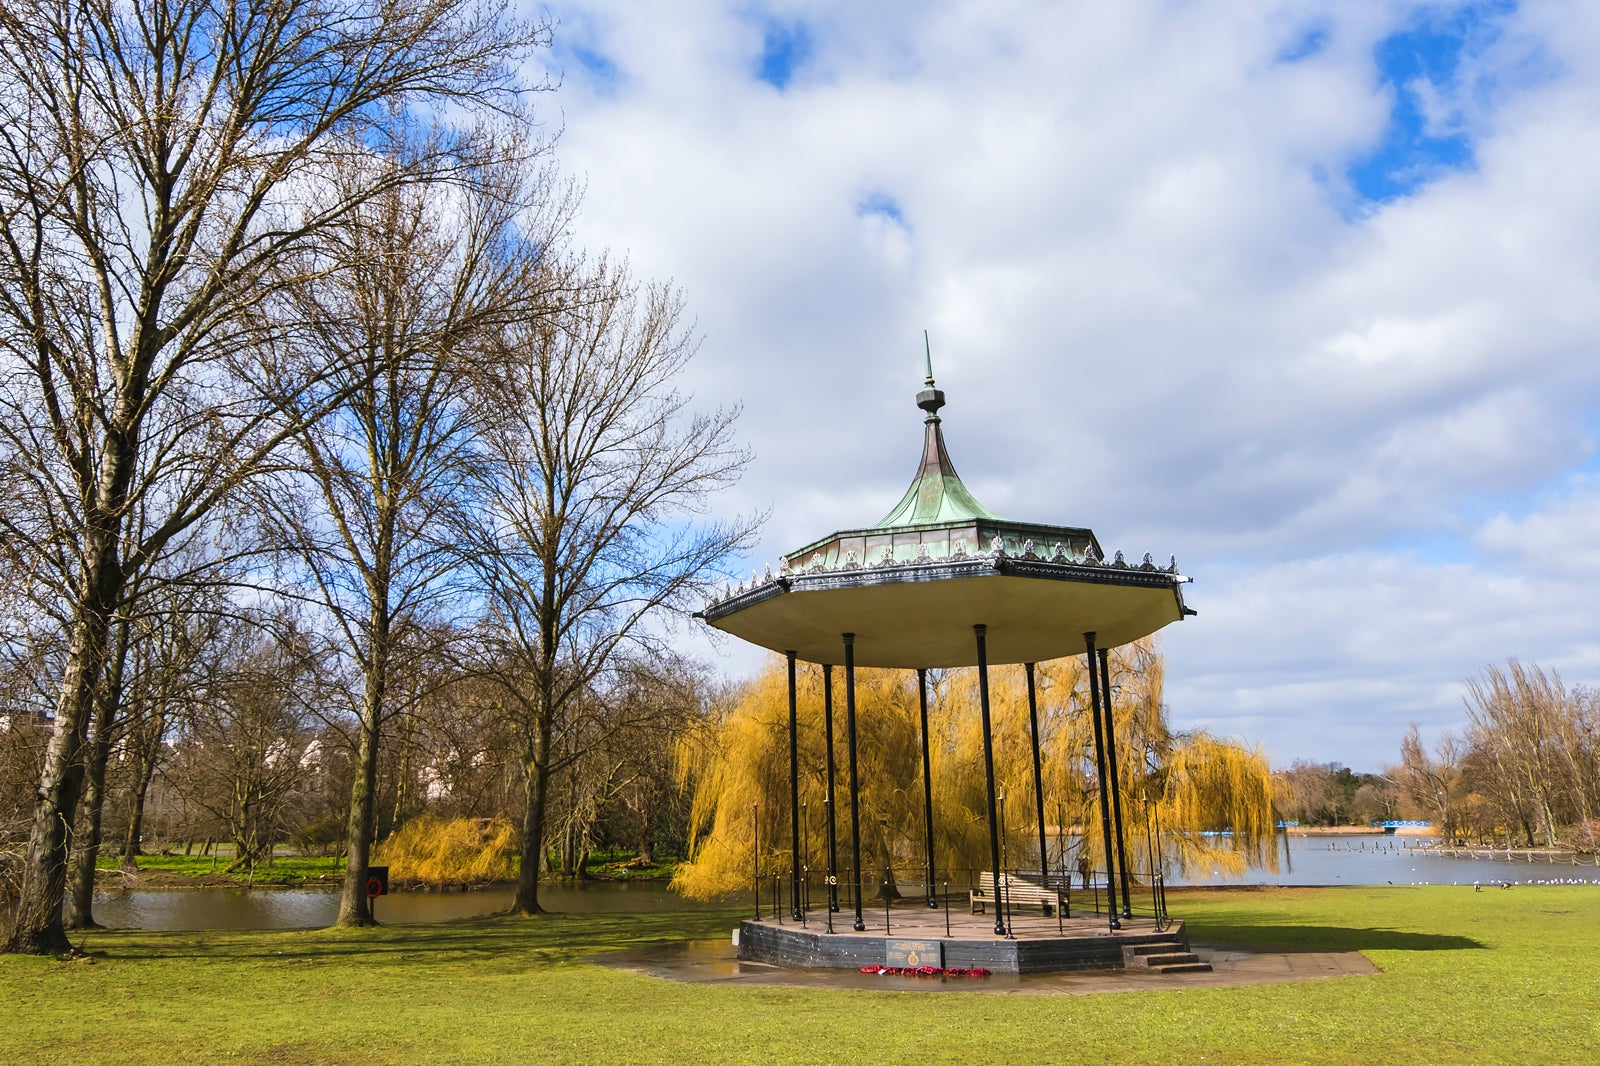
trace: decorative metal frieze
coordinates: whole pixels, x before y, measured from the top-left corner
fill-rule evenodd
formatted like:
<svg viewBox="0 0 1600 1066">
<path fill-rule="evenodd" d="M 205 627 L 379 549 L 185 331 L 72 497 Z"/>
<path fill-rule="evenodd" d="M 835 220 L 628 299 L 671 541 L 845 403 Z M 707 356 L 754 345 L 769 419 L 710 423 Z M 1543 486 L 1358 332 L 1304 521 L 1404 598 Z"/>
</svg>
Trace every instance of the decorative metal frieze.
<svg viewBox="0 0 1600 1066">
<path fill-rule="evenodd" d="M 994 558 L 989 555 L 918 563 L 899 563 L 891 566 L 848 569 L 842 566 L 778 580 L 734 594 L 705 608 L 704 616 L 714 618 L 729 614 L 788 591 L 812 591 L 884 584 L 941 580 L 1001 574 L 1018 577 L 1157 588 L 1176 588 L 1173 576 L 1162 571 L 1126 566 L 1122 567 L 1010 557 Z"/>
<path fill-rule="evenodd" d="M 702 617 L 711 620 L 732 614 L 788 592 L 791 588 L 789 583 L 782 581 L 776 581 L 755 589 L 728 597 L 719 602 L 707 605 L 701 613 Z"/>
</svg>

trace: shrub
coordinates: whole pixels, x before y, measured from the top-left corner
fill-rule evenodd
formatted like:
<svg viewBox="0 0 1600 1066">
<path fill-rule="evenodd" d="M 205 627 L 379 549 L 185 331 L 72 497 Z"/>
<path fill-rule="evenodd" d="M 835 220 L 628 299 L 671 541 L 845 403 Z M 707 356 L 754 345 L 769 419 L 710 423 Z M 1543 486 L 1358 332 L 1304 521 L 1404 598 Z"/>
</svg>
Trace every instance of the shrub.
<svg viewBox="0 0 1600 1066">
<path fill-rule="evenodd" d="M 504 819 L 472 818 L 442 819 L 432 815 L 421 815 L 407 822 L 375 848 L 374 861 L 389 866 L 391 880 L 432 884 L 480 884 L 514 879 L 517 874 L 519 849 L 515 829 Z"/>
</svg>

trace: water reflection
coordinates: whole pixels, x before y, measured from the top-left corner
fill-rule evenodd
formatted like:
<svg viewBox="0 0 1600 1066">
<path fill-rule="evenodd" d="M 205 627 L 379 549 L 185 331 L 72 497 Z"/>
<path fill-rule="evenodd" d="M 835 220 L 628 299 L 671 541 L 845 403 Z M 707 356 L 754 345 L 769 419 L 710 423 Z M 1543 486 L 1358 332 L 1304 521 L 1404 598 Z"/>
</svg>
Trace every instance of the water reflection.
<svg viewBox="0 0 1600 1066">
<path fill-rule="evenodd" d="M 1279 870 L 1253 869 L 1241 877 L 1228 877 L 1217 871 L 1188 871 L 1185 876 L 1169 870 L 1169 885 L 1376 885 L 1449 884 L 1468 885 L 1479 882 L 1546 880 L 1560 878 L 1596 880 L 1594 866 L 1573 868 L 1570 858 L 1552 865 L 1546 860 L 1508 862 L 1483 858 L 1454 857 L 1425 849 L 1428 839 L 1363 834 L 1357 835 L 1290 837 L 1288 858 L 1279 847 Z"/>
<path fill-rule="evenodd" d="M 96 892 L 95 919 L 107 927 L 161 930 L 318 928 L 332 924 L 338 911 L 338 890 L 331 888 L 292 889 L 274 888 L 238 889 L 204 889 Z M 663 883 L 541 884 L 540 904 L 553 911 L 583 913 L 689 910 L 700 906 L 669 891 Z M 509 909 L 513 894 L 509 888 L 457 893 L 395 893 L 376 900 L 376 914 L 383 923 L 425 923 L 498 913 Z"/>
<path fill-rule="evenodd" d="M 1241 877 L 1227 877 L 1216 871 L 1189 871 L 1185 877 L 1169 871 L 1169 885 L 1364 885 L 1459 884 L 1574 879 L 1600 882 L 1595 868 L 1547 863 L 1450 857 L 1419 848 L 1417 839 L 1374 835 L 1291 838 L 1289 861 L 1280 860 L 1280 871 L 1253 869 Z M 95 917 L 110 927 L 162 930 L 315 928 L 330 925 L 337 914 L 338 894 L 336 889 L 188 889 L 101 892 L 96 894 Z M 541 903 L 551 911 L 573 913 L 599 913 L 692 910 L 700 906 L 669 891 L 664 883 L 601 882 L 576 885 L 555 883 L 540 886 Z M 377 900 L 377 916 L 383 923 L 425 923 L 491 914 L 508 910 L 513 895 L 508 888 L 463 893 L 397 893 Z M 920 887 L 903 884 L 902 889 L 916 895 Z"/>
</svg>

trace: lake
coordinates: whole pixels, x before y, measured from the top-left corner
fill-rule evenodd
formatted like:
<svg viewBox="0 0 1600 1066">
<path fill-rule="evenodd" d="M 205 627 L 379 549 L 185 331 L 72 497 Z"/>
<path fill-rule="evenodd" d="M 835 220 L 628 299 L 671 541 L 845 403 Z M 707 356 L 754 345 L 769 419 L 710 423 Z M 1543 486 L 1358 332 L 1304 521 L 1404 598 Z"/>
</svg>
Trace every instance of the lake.
<svg viewBox="0 0 1600 1066">
<path fill-rule="evenodd" d="M 313 928 L 331 925 L 338 913 L 338 888 L 174 889 L 95 892 L 94 917 L 108 927 L 162 930 Z M 691 910 L 701 905 L 670 892 L 663 883 L 597 882 L 583 885 L 541 884 L 539 893 L 541 905 L 552 911 L 586 913 Z M 513 895 L 510 887 L 469 892 L 396 892 L 376 900 L 375 915 L 383 923 L 419 923 L 443 921 L 502 912 L 509 909 Z"/>
<path fill-rule="evenodd" d="M 1225 878 L 1216 872 L 1192 871 L 1188 877 L 1168 876 L 1170 885 L 1351 885 L 1470 884 L 1474 882 L 1547 880 L 1561 877 L 1600 881 L 1592 859 L 1587 866 L 1572 867 L 1570 859 L 1552 866 L 1539 856 L 1531 865 L 1520 856 L 1518 860 L 1454 857 L 1426 849 L 1429 838 L 1364 834 L 1328 836 L 1288 836 L 1286 857 L 1280 838 L 1279 870 L 1253 869 L 1240 878 Z"/>
<path fill-rule="evenodd" d="M 1188 877 L 1169 876 L 1169 885 L 1359 885 L 1460 884 L 1568 879 L 1600 883 L 1600 873 L 1591 861 L 1585 867 L 1536 861 L 1457 857 L 1437 854 L 1418 847 L 1424 839 L 1373 835 L 1289 838 L 1287 859 L 1280 848 L 1280 870 L 1252 869 L 1240 878 L 1226 878 L 1218 872 L 1191 871 Z M 338 909 L 337 889 L 209 889 L 97 891 L 94 916 L 103 926 L 160 930 L 311 928 L 331 925 Z M 558 883 L 540 885 L 541 904 L 551 911 L 572 913 L 605 913 L 696 909 L 700 905 L 672 893 L 660 882 L 596 882 L 577 885 Z M 510 906 L 512 891 L 507 888 L 455 893 L 395 893 L 376 900 L 376 916 L 384 923 L 427 923 L 503 912 Z M 911 895 L 921 889 L 902 886 Z"/>
</svg>

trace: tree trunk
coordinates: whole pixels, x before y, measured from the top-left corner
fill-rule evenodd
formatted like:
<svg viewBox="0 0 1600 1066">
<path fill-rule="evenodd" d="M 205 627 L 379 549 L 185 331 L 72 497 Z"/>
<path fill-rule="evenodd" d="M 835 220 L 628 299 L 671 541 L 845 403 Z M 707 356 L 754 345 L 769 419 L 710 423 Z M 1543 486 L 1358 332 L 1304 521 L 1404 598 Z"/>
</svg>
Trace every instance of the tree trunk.
<svg viewBox="0 0 1600 1066">
<path fill-rule="evenodd" d="M 638 826 L 637 847 L 638 857 L 643 865 L 654 865 L 654 834 L 655 828 L 654 805 L 650 797 L 643 797 L 638 810 L 639 822 Z"/>
<path fill-rule="evenodd" d="M 85 578 L 86 592 L 72 624 L 68 657 L 57 707 L 55 729 L 45 755 L 15 916 L 4 950 L 21 954 L 63 954 L 71 951 L 63 920 L 63 901 L 67 882 L 68 836 L 76 815 L 83 785 L 84 768 L 82 757 L 96 689 L 105 658 L 112 608 L 122 584 L 117 564 L 115 533 L 99 532 L 95 551 L 89 552 L 90 570 Z"/>
<path fill-rule="evenodd" d="M 87 747 L 88 761 L 80 813 L 80 822 L 72 850 L 70 891 L 65 902 L 64 925 L 67 929 L 99 928 L 92 915 L 93 894 L 101 834 L 106 759 L 95 757 L 94 749 L 100 746 L 96 737 Z"/>
<path fill-rule="evenodd" d="M 549 775 L 545 760 L 536 757 L 525 760 L 524 798 L 525 808 L 520 841 L 520 867 L 516 891 L 509 913 L 527 915 L 544 913 L 538 899 L 539 876 L 544 864 L 543 836 L 548 799 Z"/>
<path fill-rule="evenodd" d="M 375 924 L 366 892 L 365 880 L 375 831 L 378 752 L 382 702 L 387 655 L 379 652 L 380 642 L 375 635 L 368 670 L 361 717 L 361 728 L 357 761 L 355 769 L 348 826 L 348 856 L 346 872 L 336 924 L 340 926 L 363 926 Z"/>
<path fill-rule="evenodd" d="M 125 616 L 116 625 L 115 647 L 111 651 L 97 695 L 92 734 L 83 748 L 85 763 L 85 783 L 79 813 L 80 825 L 73 845 L 70 893 L 66 901 L 64 924 L 67 929 L 99 928 L 92 915 L 94 885 L 101 838 L 106 772 L 112 745 L 113 729 L 122 700 L 122 688 L 130 637 L 130 627 Z"/>
<path fill-rule="evenodd" d="M 130 798 L 128 826 L 121 853 L 123 870 L 138 870 L 137 856 L 142 855 L 142 825 L 146 798 L 155 768 L 155 758 L 145 758 L 141 753 Z M 185 854 L 189 854 L 187 841 Z"/>
</svg>

